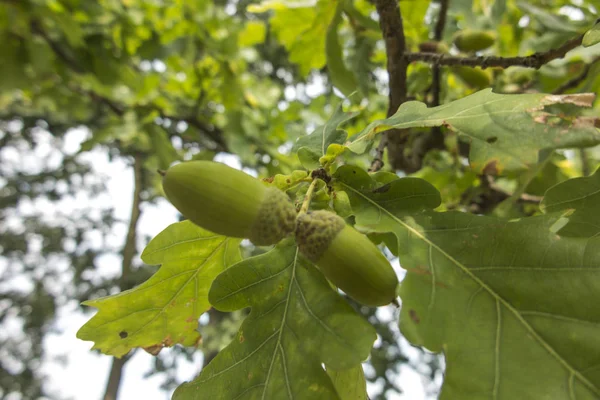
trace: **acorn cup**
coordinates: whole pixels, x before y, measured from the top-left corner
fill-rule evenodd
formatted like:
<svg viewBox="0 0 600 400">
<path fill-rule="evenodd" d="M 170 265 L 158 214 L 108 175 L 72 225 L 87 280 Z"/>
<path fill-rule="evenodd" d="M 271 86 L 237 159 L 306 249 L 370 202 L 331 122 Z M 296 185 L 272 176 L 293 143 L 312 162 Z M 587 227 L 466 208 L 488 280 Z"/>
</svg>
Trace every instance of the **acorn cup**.
<svg viewBox="0 0 600 400">
<path fill-rule="evenodd" d="M 398 284 L 397 276 L 387 259 L 373 243 L 365 236 L 346 224 L 344 220 L 333 212 L 321 210 L 300 214 L 297 219 L 295 235 L 299 250 L 304 256 L 317 265 L 327 279 L 353 299 L 367 306 L 381 306 L 393 302 L 396 298 L 396 291 Z"/>
<path fill-rule="evenodd" d="M 275 244 L 295 230 L 296 209 L 286 194 L 274 187 L 268 187 L 258 180 L 241 171 L 220 163 L 209 161 L 191 161 L 181 163 L 169 168 L 163 176 L 163 186 L 167 199 L 188 219 L 196 225 L 218 234 L 238 238 L 247 238 L 256 245 L 268 245 Z"/>
</svg>

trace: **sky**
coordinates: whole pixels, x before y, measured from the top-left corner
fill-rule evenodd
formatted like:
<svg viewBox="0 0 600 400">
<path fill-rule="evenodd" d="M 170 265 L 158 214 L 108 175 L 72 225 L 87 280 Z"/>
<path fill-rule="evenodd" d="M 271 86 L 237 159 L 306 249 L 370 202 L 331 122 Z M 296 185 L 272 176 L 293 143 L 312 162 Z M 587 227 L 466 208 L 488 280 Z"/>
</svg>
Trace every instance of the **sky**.
<svg viewBox="0 0 600 400">
<path fill-rule="evenodd" d="M 48 376 L 47 387 L 51 391 L 73 400 L 101 399 L 103 394 L 112 358 L 90 351 L 92 343 L 79 340 L 75 336 L 79 328 L 93 316 L 94 310 L 83 313 L 74 301 L 61 308 L 53 325 L 56 332 L 47 335 L 44 342 L 47 355 L 41 369 Z M 91 205 L 99 210 L 111 206 L 115 209 L 116 218 L 124 222 L 115 225 L 107 243 L 116 248 L 120 248 L 125 238 L 133 191 L 133 171 L 120 159 L 109 161 L 105 150 L 99 149 L 78 156 L 93 166 L 94 170 L 107 177 L 105 184 L 108 191 L 95 199 L 76 198 L 66 200 L 54 208 L 44 202 L 21 205 L 19 212 L 25 214 L 41 209 L 50 218 L 60 209 L 75 210 L 82 205 Z M 153 400 L 170 399 L 172 393 L 163 392 L 159 387 L 163 379 L 160 374 L 147 379 L 142 376 L 152 368 L 153 356 L 143 351 L 138 351 L 126 365 L 120 391 L 120 400 L 138 399 Z M 166 200 L 160 199 L 156 205 L 144 204 L 138 228 L 140 238 L 146 235 L 152 237 L 177 220 L 177 212 Z M 403 365 L 399 380 L 405 391 L 402 395 L 389 398 L 393 400 L 418 400 L 426 398 L 421 374 Z M 44 159 L 49 164 L 60 162 L 61 158 L 54 157 L 49 135 L 40 134 L 40 141 L 35 154 L 30 154 L 28 160 L 15 160 L 34 166 L 37 160 Z M 111 254 L 100 257 L 96 270 L 104 276 L 117 277 L 121 268 L 121 260 L 119 254 Z M 63 151 L 74 155 L 88 135 L 87 130 L 77 129 L 68 133 L 63 145 Z M 202 355 L 200 351 L 191 363 L 181 359 L 176 376 L 184 380 L 192 379 L 202 361 Z M 233 156 L 222 156 L 217 159 L 239 169 L 239 161 Z M 411 359 L 417 360 L 419 353 L 404 342 L 403 347 Z M 381 308 L 382 317 L 391 319 L 395 317 L 388 309 Z M 91 235 L 89 239 L 97 246 L 102 246 L 101 238 Z M 27 291 L 28 282 L 21 281 L 17 284 Z M 377 384 L 369 388 L 370 392 L 377 391 Z M 140 240 L 138 247 L 140 253 L 144 246 Z M 10 154 L 3 159 L 12 159 Z M 141 263 L 138 254 L 136 262 Z M 66 355 L 67 363 L 62 361 Z"/>
</svg>

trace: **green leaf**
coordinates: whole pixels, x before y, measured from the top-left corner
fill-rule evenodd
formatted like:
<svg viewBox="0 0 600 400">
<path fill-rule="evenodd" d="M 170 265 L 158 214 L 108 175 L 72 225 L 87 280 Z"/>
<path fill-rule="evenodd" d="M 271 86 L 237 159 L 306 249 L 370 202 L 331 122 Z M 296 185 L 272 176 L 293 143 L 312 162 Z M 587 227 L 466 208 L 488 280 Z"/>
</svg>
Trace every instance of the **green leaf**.
<svg viewBox="0 0 600 400">
<path fill-rule="evenodd" d="M 582 46 L 585 47 L 589 47 L 594 45 L 598 43 L 600 43 L 600 20 L 598 20 L 592 28 L 586 32 L 583 38 L 582 42 Z"/>
<path fill-rule="evenodd" d="M 547 213 L 552 213 L 574 211 L 568 218 L 568 224 L 558 232 L 562 236 L 586 237 L 590 238 L 600 233 L 600 170 L 598 170 L 591 176 L 572 179 L 566 181 L 558 184 L 547 191 L 541 204 L 541 209 Z"/>
<path fill-rule="evenodd" d="M 335 387 L 341 400 L 368 400 L 366 388 L 366 381 L 361 363 L 356 366 L 349 369 L 338 371 L 328 368 L 327 372 Z"/>
<path fill-rule="evenodd" d="M 155 125 L 148 125 L 146 129 L 152 145 L 152 152 L 157 157 L 159 169 L 167 169 L 173 161 L 177 160 L 179 157 L 170 140 L 166 132 Z"/>
<path fill-rule="evenodd" d="M 438 191 L 428 182 L 419 178 L 407 177 L 390 181 L 384 184 L 379 183 L 369 174 L 358 166 L 344 165 L 339 168 L 334 175 L 333 185 L 336 189 L 347 193 L 355 215 L 370 214 L 373 210 L 369 204 L 358 203 L 352 200 L 355 196 L 349 190 L 347 182 L 351 182 L 355 188 L 359 188 L 361 192 L 368 193 L 370 198 L 374 201 L 382 202 L 397 213 L 416 213 L 424 209 L 434 209 L 440 205 L 441 199 Z M 374 219 L 380 211 L 375 210 Z"/>
<path fill-rule="evenodd" d="M 561 17 L 530 4 L 526 2 L 516 2 L 519 8 L 530 14 L 544 26 L 551 31 L 556 32 L 575 33 L 579 31 L 569 23 L 569 19 L 565 17 Z"/>
<path fill-rule="evenodd" d="M 266 27 L 263 21 L 248 21 L 243 31 L 240 32 L 239 36 L 238 43 L 241 47 L 248 46 L 252 46 L 264 42 L 266 33 Z"/>
<path fill-rule="evenodd" d="M 214 282 L 209 295 L 210 300 L 214 307 L 222 311 L 232 311 L 251 306 L 251 312 L 242 325 L 236 339 L 217 355 L 195 380 L 179 387 L 174 394 L 174 400 L 208 399 L 213 400 L 228 400 L 237 398 L 258 399 L 340 399 L 332 382 L 322 367 L 322 363 L 336 370 L 351 368 L 367 358 L 375 337 L 375 329 L 351 308 L 329 285 L 321 273 L 300 256 L 292 240 L 286 240 L 268 253 L 247 259 L 225 271 Z"/>
<path fill-rule="evenodd" d="M 141 347 L 154 350 L 179 344 L 186 346 L 196 345 L 201 336 L 197 330 L 199 316 L 211 307 L 208 301 L 208 290 L 214 278 L 227 267 L 240 260 L 239 240 L 216 235 L 200 228 L 188 221 L 183 221 L 169 226 L 151 241 L 142 254 L 143 262 L 150 264 L 162 264 L 159 270 L 148 280 L 135 288 L 118 294 L 84 302 L 85 305 L 98 308 L 98 313 L 77 332 L 77 337 L 82 340 L 95 341 L 94 348 L 106 354 L 121 357 L 134 348 Z"/>
<path fill-rule="evenodd" d="M 253 12 L 263 12 L 269 9 L 275 11 L 270 21 L 271 28 L 280 42 L 289 52 L 289 60 L 299 65 L 301 74 L 305 77 L 313 69 L 319 69 L 325 65 L 325 39 L 328 26 L 335 13 L 336 7 L 335 2 L 321 0 L 316 2 L 312 1 L 285 2 L 281 1 L 267 1 L 259 5 L 252 5 L 247 8 Z"/>
<path fill-rule="evenodd" d="M 332 83 L 341 92 L 347 97 L 358 89 L 358 84 L 353 72 L 346 67 L 343 56 L 343 50 L 339 42 L 338 31 L 338 27 L 343 20 L 342 15 L 346 2 L 342 0 L 338 3 L 334 17 L 328 27 L 326 37 L 326 58 L 328 73 Z"/>
<path fill-rule="evenodd" d="M 440 399 L 523 399 L 527 398 L 596 399 L 600 398 L 600 310 L 597 306 L 600 288 L 600 238 L 567 238 L 556 235 L 551 229 L 559 216 L 542 216 L 510 221 L 457 212 L 437 213 L 431 211 L 409 213 L 394 201 L 395 196 L 377 195 L 368 189 L 373 185 L 364 173 L 338 175 L 336 187 L 349 195 L 358 225 L 375 232 L 393 232 L 397 239 L 401 266 L 408 271 L 399 291 L 403 301 L 399 327 L 409 341 L 435 352 L 445 352 L 447 368 Z"/>
<path fill-rule="evenodd" d="M 594 126 L 594 119 L 570 119 L 542 112 L 543 107 L 552 104 L 572 104 L 578 106 L 590 106 L 595 96 L 588 94 L 566 95 L 532 94 L 506 95 L 493 93 L 490 88 L 438 107 L 427 108 L 424 103 L 413 101 L 402 104 L 398 110 L 392 117 L 372 122 L 347 146 L 356 153 L 364 152 L 378 133 L 394 128 L 403 129 L 414 127 L 430 127 L 444 125 L 458 132 L 461 139 L 470 143 L 470 163 L 472 168 L 481 173 L 501 173 L 528 169 L 537 163 L 539 150 L 573 147 L 591 146 L 600 143 L 600 134 Z"/>
<path fill-rule="evenodd" d="M 291 174 L 287 175 L 279 174 L 275 175 L 272 179 L 265 180 L 272 185 L 283 191 L 286 191 L 304 181 L 309 181 L 312 179 L 308 177 L 308 172 L 304 170 L 294 170 Z"/>
<path fill-rule="evenodd" d="M 359 113 L 347 113 L 343 112 L 341 102 L 337 107 L 334 112 L 325 125 L 317 127 L 311 134 L 301 137 L 297 141 L 291 150 L 298 152 L 302 165 L 308 169 L 313 169 L 318 168 L 320 158 L 327 155 L 328 147 L 332 144 L 344 144 L 348 135 L 346 131 L 339 128 L 342 124 L 354 118 Z"/>
</svg>

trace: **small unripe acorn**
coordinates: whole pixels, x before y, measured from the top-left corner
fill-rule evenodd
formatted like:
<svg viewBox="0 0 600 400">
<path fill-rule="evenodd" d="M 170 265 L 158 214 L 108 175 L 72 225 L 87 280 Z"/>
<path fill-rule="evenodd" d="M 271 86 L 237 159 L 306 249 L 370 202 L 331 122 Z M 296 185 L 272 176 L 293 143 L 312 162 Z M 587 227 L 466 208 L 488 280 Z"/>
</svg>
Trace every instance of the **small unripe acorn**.
<svg viewBox="0 0 600 400">
<path fill-rule="evenodd" d="M 296 230 L 296 242 L 301 253 L 316 265 L 331 282 L 356 301 L 368 306 L 379 306 L 388 304 L 395 300 L 398 283 L 398 279 L 389 262 L 376 246 L 365 236 L 346 224 L 344 220 L 333 212 L 321 210 L 300 214 L 297 219 Z"/>
<path fill-rule="evenodd" d="M 457 66 L 452 68 L 452 72 L 459 76 L 461 80 L 470 86 L 476 88 L 485 88 L 490 86 L 492 82 L 492 73 L 488 70 L 484 70 L 480 68 L 474 68 L 463 66 Z"/>
<path fill-rule="evenodd" d="M 493 45 L 496 40 L 495 36 L 492 32 L 466 29 L 458 33 L 454 39 L 454 44 L 460 51 L 467 52 L 474 52 L 486 49 Z"/>
<path fill-rule="evenodd" d="M 209 161 L 191 161 L 178 164 L 168 169 L 163 178 L 163 188 L 168 199 L 184 216 L 197 225 L 218 234 L 238 238 L 248 238 L 256 245 L 268 245 L 276 243 L 295 230 L 296 209 L 286 194 L 276 188 L 267 186 L 243 172 L 220 163 Z"/>
<path fill-rule="evenodd" d="M 429 53 L 448 53 L 448 47 L 445 43 L 441 42 L 431 41 L 427 41 L 429 42 L 424 42 L 419 44 L 419 51 Z"/>
</svg>

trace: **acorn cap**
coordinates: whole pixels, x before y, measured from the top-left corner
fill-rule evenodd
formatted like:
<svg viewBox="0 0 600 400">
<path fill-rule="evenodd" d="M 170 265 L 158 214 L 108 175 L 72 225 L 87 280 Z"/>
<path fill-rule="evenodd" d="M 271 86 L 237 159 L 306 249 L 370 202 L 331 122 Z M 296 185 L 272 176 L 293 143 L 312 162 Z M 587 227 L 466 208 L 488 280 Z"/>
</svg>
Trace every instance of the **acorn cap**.
<svg viewBox="0 0 600 400">
<path fill-rule="evenodd" d="M 294 205 L 286 194 L 274 187 L 267 187 L 262 202 L 254 223 L 248 237 L 255 245 L 267 245 L 276 243 L 294 231 L 295 227 L 297 214 Z"/>
<path fill-rule="evenodd" d="M 359 302 L 369 306 L 378 306 L 388 304 L 396 298 L 396 291 L 398 284 L 398 279 L 393 269 L 383 254 L 367 237 L 346 224 L 342 218 L 329 211 L 316 211 L 299 215 L 296 227 L 296 240 L 300 251 L 303 255 L 316 264 L 326 277 L 349 296 Z"/>
</svg>

